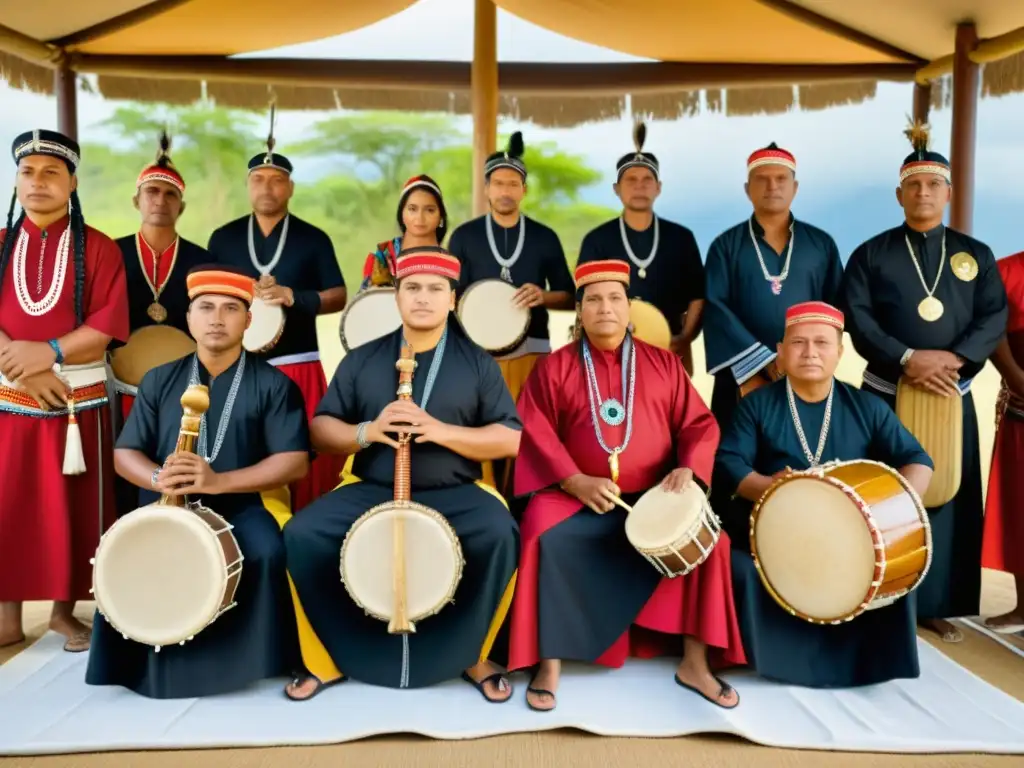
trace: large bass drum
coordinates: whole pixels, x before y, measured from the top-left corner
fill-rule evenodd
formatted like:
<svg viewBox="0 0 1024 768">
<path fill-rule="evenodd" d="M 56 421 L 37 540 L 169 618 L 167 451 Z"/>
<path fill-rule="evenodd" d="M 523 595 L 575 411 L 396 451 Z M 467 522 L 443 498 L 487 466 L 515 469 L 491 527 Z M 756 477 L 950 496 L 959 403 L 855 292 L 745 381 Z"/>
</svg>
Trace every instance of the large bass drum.
<svg viewBox="0 0 1024 768">
<path fill-rule="evenodd" d="M 854 619 L 865 611 L 889 605 L 919 587 L 930 567 L 933 541 L 928 516 L 919 496 L 899 473 L 881 463 L 864 460 L 832 463 L 785 476 L 770 486 L 753 510 L 750 523 L 751 554 L 766 590 L 790 614 L 815 624 L 839 624 Z"/>
<path fill-rule="evenodd" d="M 241 577 L 243 557 L 230 525 L 221 516 L 202 506 L 183 507 L 157 503 L 137 509 L 121 518 L 102 536 L 93 563 L 93 592 L 99 612 L 124 638 L 157 648 L 189 641 L 235 605 L 234 598 Z"/>
</svg>

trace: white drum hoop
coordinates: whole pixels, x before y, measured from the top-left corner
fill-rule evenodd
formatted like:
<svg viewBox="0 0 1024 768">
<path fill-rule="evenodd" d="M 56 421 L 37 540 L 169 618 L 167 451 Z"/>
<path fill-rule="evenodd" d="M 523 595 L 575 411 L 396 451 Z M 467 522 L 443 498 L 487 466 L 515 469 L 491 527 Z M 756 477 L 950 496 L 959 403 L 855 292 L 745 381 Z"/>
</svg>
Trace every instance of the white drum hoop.
<svg viewBox="0 0 1024 768">
<path fill-rule="evenodd" d="M 396 288 L 389 286 L 378 286 L 360 291 L 345 308 L 340 318 L 339 329 L 340 338 L 343 349 L 347 353 L 359 346 L 382 337 L 398 329 L 402 324 L 401 316 L 398 310 L 395 299 Z M 377 320 L 372 316 L 376 313 L 371 311 L 367 320 L 367 310 L 378 306 L 389 306 L 382 319 Z M 391 328 L 388 316 L 393 311 L 392 319 L 398 321 Z M 360 308 L 354 312 L 356 307 Z"/>
<path fill-rule="evenodd" d="M 415 611 L 411 605 L 408 618 L 411 623 L 436 615 L 447 605 L 454 602 L 454 596 L 462 577 L 465 563 L 460 541 L 450 523 L 437 511 L 419 503 L 410 502 L 387 501 L 372 508 L 359 517 L 351 527 L 346 535 L 341 548 L 339 567 L 341 580 L 350 598 L 367 615 L 382 621 L 390 621 L 394 616 L 380 611 L 373 610 L 364 598 L 358 594 L 347 573 L 346 565 L 351 548 L 359 545 L 359 532 L 368 520 L 382 513 L 400 510 L 423 516 L 438 526 L 450 543 L 454 554 L 455 572 L 450 584 L 444 596 L 437 604 L 426 609 Z M 406 543 L 410 547 L 411 538 L 407 536 Z M 413 578 L 414 574 L 409 573 L 408 578 Z"/>
<path fill-rule="evenodd" d="M 212 624 L 223 614 L 237 605 L 234 599 L 241 578 L 244 556 L 232 531 L 234 527 L 220 515 L 205 507 L 194 505 L 182 508 L 156 503 L 139 508 L 117 520 L 101 537 L 95 555 L 89 562 L 93 567 L 91 590 L 99 613 L 124 639 L 151 646 L 158 653 L 163 646 L 176 645 L 183 646 Z M 210 601 L 218 608 L 206 611 L 206 617 L 191 625 L 159 638 L 122 625 L 103 585 L 103 571 L 107 560 L 121 535 L 148 518 L 156 518 L 163 524 L 172 520 L 188 528 L 200 538 L 208 539 L 212 545 L 205 552 L 216 553 L 211 559 L 215 560 L 213 567 L 222 578 L 210 586 Z M 220 539 L 223 534 L 229 537 L 239 555 L 228 563 Z M 219 526 L 215 529 L 204 517 L 210 518 Z M 232 587 L 232 578 L 238 576 Z"/>
<path fill-rule="evenodd" d="M 286 314 L 281 306 L 268 304 L 262 299 L 257 297 L 253 299 L 250 309 L 252 320 L 243 337 L 243 345 L 246 350 L 256 354 L 268 352 L 277 344 L 283 333 L 286 321 Z"/>
<path fill-rule="evenodd" d="M 491 278 L 474 282 L 463 293 L 458 302 L 457 315 L 461 324 L 472 341 L 493 355 L 501 355 L 515 350 L 527 336 L 531 319 L 530 309 L 513 307 L 510 300 L 517 290 L 516 286 L 503 280 Z M 467 308 L 480 299 L 478 297 L 482 298 L 486 312 L 486 322 L 467 322 Z M 500 297 L 503 293 L 508 293 L 508 302 L 501 299 L 491 300 L 485 297 L 494 292 Z M 507 320 L 504 325 L 499 324 Z"/>
<path fill-rule="evenodd" d="M 721 521 L 712 509 L 706 494 L 700 493 L 700 510 L 682 534 L 677 534 L 672 541 L 663 545 L 654 547 L 638 544 L 635 535 L 631 535 L 630 519 L 636 514 L 636 507 L 640 502 L 634 505 L 634 511 L 627 516 L 625 528 L 626 536 L 632 546 L 665 577 L 672 579 L 689 574 L 707 559 L 720 539 L 721 529 Z M 676 571 L 669 568 L 658 558 L 673 555 L 685 566 L 682 571 Z M 700 554 L 696 560 L 690 561 L 681 551 L 689 546 L 695 546 Z M 702 544 L 699 537 L 700 531 L 707 529 L 712 539 L 707 548 Z"/>
</svg>

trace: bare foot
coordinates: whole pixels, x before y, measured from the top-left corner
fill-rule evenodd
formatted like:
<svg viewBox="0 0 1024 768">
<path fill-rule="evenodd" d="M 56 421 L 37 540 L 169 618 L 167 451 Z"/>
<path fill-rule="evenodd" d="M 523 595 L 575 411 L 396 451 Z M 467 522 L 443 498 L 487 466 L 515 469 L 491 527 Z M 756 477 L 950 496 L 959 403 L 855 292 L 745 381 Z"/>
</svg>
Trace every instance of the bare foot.
<svg viewBox="0 0 1024 768">
<path fill-rule="evenodd" d="M 687 664 L 685 660 L 678 666 L 676 674 L 677 681 L 687 687 L 693 689 L 706 699 L 725 709 L 731 709 L 739 704 L 739 695 L 732 687 L 715 677 L 706 665 Z"/>
<path fill-rule="evenodd" d="M 0 648 L 16 645 L 24 642 L 26 638 L 20 628 L 16 628 L 10 631 L 4 631 L 0 632 Z"/>
<path fill-rule="evenodd" d="M 545 660 L 540 662 L 537 670 L 527 689 L 526 698 L 528 706 L 532 709 L 545 712 L 553 710 L 557 706 L 556 694 L 560 680 L 560 660 Z"/>
<path fill-rule="evenodd" d="M 940 635 L 943 641 L 949 643 L 958 643 L 963 641 L 963 634 L 957 627 L 947 620 L 941 619 L 924 619 L 919 622 L 920 625 Z"/>
<path fill-rule="evenodd" d="M 0 602 L 0 648 L 24 642 L 25 636 L 22 627 L 22 607 L 20 602 Z"/>
<path fill-rule="evenodd" d="M 1012 611 L 986 619 L 984 623 L 986 627 L 994 631 L 1002 633 L 1012 633 L 1024 630 L 1024 612 L 1019 607 Z"/>
<path fill-rule="evenodd" d="M 502 703 L 508 700 L 513 695 L 512 687 L 507 677 L 494 665 L 488 661 L 483 661 L 466 670 L 465 674 L 475 683 L 480 686 L 482 695 L 491 702 Z M 496 674 L 502 674 L 497 678 L 492 678 Z"/>
</svg>

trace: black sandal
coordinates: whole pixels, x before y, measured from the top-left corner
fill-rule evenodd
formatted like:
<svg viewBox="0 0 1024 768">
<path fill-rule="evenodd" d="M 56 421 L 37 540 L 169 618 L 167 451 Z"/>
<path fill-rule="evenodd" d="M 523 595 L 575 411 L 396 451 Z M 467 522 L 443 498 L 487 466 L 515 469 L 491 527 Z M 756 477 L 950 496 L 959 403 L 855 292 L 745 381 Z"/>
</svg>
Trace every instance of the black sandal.
<svg viewBox="0 0 1024 768">
<path fill-rule="evenodd" d="M 736 703 L 731 706 L 723 705 L 719 700 L 722 696 L 735 691 L 733 687 L 718 677 L 714 676 L 715 681 L 720 685 L 720 689 L 715 699 L 708 696 L 698 689 L 685 683 L 676 675 L 674 675 L 675 682 L 680 686 L 698 695 L 707 701 L 723 709 L 728 710 L 734 709 L 740 702 L 738 691 Z"/>
<path fill-rule="evenodd" d="M 554 692 L 544 689 L 540 689 L 533 686 L 534 681 L 536 680 L 537 675 L 535 672 L 528 686 L 526 700 L 527 705 L 531 710 L 544 713 L 553 711 L 557 706 L 557 698 Z M 531 702 L 529 696 L 530 694 L 539 695 L 545 695 L 551 697 L 554 703 L 550 708 L 544 708 L 536 706 Z"/>
<path fill-rule="evenodd" d="M 285 696 L 291 701 L 300 702 L 308 701 L 316 697 L 323 691 L 348 680 L 347 676 L 341 676 L 329 682 L 325 683 L 321 681 L 316 676 L 309 674 L 294 677 L 290 684 L 285 686 L 284 691 Z M 306 696 L 298 696 L 292 695 L 289 691 L 289 687 L 296 687 L 310 680 L 315 680 L 317 684 L 312 693 Z"/>
<path fill-rule="evenodd" d="M 480 692 L 484 699 L 490 703 L 499 704 L 505 703 L 511 699 L 513 694 L 513 688 L 507 674 L 502 672 L 496 672 L 486 677 L 479 682 L 473 679 L 465 670 L 462 674 L 462 679 L 469 683 Z M 485 687 L 487 683 L 492 682 L 500 689 L 500 683 L 503 679 L 509 687 L 509 693 L 508 697 L 500 699 L 495 699 L 488 696 Z"/>
</svg>

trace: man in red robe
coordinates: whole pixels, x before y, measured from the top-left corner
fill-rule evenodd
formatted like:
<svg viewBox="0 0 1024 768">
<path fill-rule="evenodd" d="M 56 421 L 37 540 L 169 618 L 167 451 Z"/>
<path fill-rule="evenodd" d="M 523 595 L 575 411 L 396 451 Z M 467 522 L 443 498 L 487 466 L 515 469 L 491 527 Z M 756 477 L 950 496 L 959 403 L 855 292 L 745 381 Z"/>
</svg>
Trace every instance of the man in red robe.
<svg viewBox="0 0 1024 768">
<path fill-rule="evenodd" d="M 524 427 L 515 473 L 515 495 L 533 494 L 521 523 L 521 559 L 512 615 L 509 669 L 537 667 L 527 693 L 527 705 L 542 712 L 554 709 L 561 659 L 580 660 L 613 667 L 621 666 L 628 655 L 647 656 L 685 652 L 676 672 L 676 682 L 724 709 L 737 706 L 740 697 L 732 687 L 711 674 L 707 648 L 713 648 L 716 662 L 742 665 L 745 661 L 732 594 L 729 539 L 724 532 L 708 558 L 687 576 L 666 579 L 627 541 L 623 526 L 625 515 L 610 499 L 622 495 L 628 502 L 657 485 L 679 493 L 696 481 L 707 487 L 720 434 L 717 424 L 691 383 L 678 356 L 633 338 L 626 330 L 629 319 L 629 264 L 619 260 L 600 260 L 578 266 L 575 276 L 580 339 L 538 362 L 517 403 Z"/>
<path fill-rule="evenodd" d="M 0 231 L 0 440 L 0 646 L 22 642 L 21 607 L 24 600 L 55 600 L 50 627 L 68 638 L 64 650 L 78 652 L 89 649 L 89 629 L 73 617 L 74 601 L 87 598 L 91 584 L 90 560 L 108 523 L 113 522 L 113 450 L 104 356 L 111 339 L 127 340 L 128 316 L 124 267 L 120 252 L 113 240 L 85 225 L 76 191 L 80 151 L 77 143 L 55 131 L 37 130 L 16 137 L 12 152 L 17 168 L 15 195 L 23 210 L 15 222 L 13 199 L 4 230 Z"/>
<path fill-rule="evenodd" d="M 1024 631 L 1024 481 L 1020 471 L 1024 464 L 1024 252 L 997 261 L 997 265 L 1006 290 L 1009 312 L 1006 338 L 1000 343 L 991 359 L 1003 379 L 997 411 L 998 425 L 989 480 L 984 529 L 982 566 L 1013 574 L 1016 584 L 1017 603 L 1013 610 L 987 620 L 985 625 L 997 632 L 1009 634 Z"/>
</svg>

